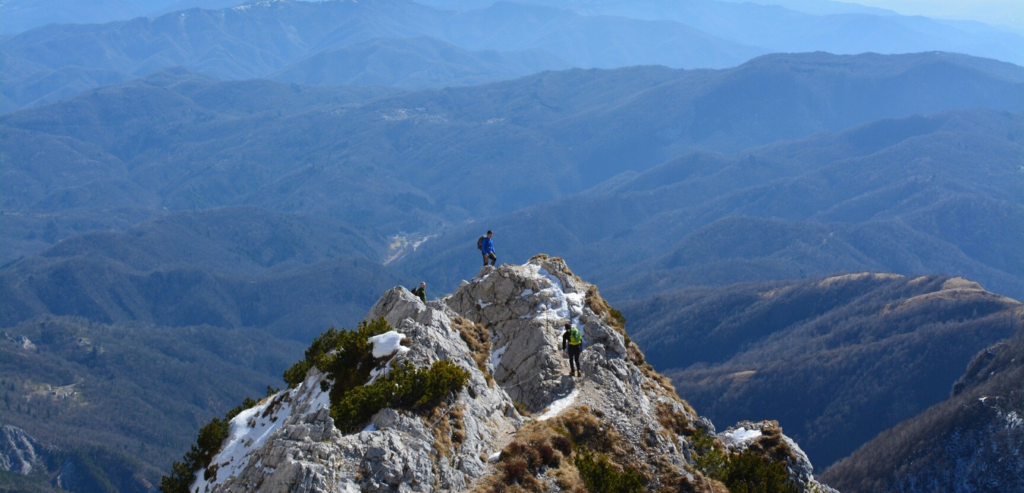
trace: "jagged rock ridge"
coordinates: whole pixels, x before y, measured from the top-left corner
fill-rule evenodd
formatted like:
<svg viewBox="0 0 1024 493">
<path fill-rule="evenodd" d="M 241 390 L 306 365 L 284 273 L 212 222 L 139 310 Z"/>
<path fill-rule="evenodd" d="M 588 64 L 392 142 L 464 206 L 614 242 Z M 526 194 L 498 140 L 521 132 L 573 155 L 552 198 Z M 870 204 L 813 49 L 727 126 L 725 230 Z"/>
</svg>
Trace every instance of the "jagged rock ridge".
<svg viewBox="0 0 1024 493">
<path fill-rule="evenodd" d="M 424 304 L 401 286 L 388 290 L 368 313 L 367 320 L 384 318 L 398 334 L 387 334 L 392 341 L 403 338 L 403 346 L 375 343 L 374 352 L 386 348 L 394 362 L 407 361 L 420 368 L 442 359 L 451 361 L 471 374 L 467 386 L 429 417 L 387 408 L 376 413 L 361 432 L 346 434 L 335 427 L 330 415 L 328 393 L 320 387 L 326 377 L 313 367 L 299 386 L 275 394 L 233 418 L 229 436 L 207 469 L 199 471 L 191 492 L 307 492 L 462 491 L 487 488 L 503 449 L 533 422 L 580 414 L 598 422 L 601 432 L 617 438 L 616 446 L 648 480 L 647 489 L 680 486 L 663 484 L 671 479 L 693 491 L 715 491 L 693 466 L 694 447 L 681 430 L 703 430 L 714 437 L 715 427 L 678 397 L 666 380 L 651 369 L 635 345 L 630 344 L 595 287 L 576 277 L 561 259 L 538 255 L 525 264 L 483 268 L 476 278 L 465 282 L 451 295 Z M 733 450 L 743 450 L 770 438 L 785 447 L 789 472 L 802 491 L 830 489 L 814 481 L 806 455 L 771 423 L 743 423 L 720 436 Z M 581 358 L 584 377 L 572 379 L 559 352 L 562 324 L 569 319 L 581 329 L 588 344 Z M 543 490 L 556 491 L 563 489 L 557 481 L 544 479 Z M 483 333 L 485 344 L 466 335 L 476 330 Z M 371 381 L 390 368 L 386 364 L 373 372 Z"/>
</svg>

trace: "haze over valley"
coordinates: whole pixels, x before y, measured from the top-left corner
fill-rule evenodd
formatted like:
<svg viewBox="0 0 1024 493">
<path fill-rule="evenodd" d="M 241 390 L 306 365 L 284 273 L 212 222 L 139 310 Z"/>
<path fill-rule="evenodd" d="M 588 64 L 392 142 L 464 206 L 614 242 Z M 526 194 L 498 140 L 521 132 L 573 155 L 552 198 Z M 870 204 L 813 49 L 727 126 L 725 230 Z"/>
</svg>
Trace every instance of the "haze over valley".
<svg viewBox="0 0 1024 493">
<path fill-rule="evenodd" d="M 847 492 L 922 491 L 920 484 L 941 484 L 943 491 L 1008 491 L 1024 486 L 1024 466 L 983 450 L 1011 450 L 1019 440 L 1020 374 L 1012 354 L 1020 345 L 1024 288 L 1024 33 L 1004 25 L 906 15 L 879 6 L 817 0 L 715 1 L 262 0 L 245 3 L 225 0 L 0 1 L 0 389 L 0 491 L 157 491 L 182 478 L 200 478 L 216 492 L 235 481 L 278 482 L 240 465 L 206 470 L 234 441 L 196 442 L 200 429 L 250 397 L 238 412 L 259 405 L 270 428 L 316 416 L 317 399 L 302 375 L 280 378 L 296 361 L 304 372 L 334 357 L 322 344 L 367 348 L 369 333 L 321 334 L 329 328 L 357 329 L 373 312 L 407 340 L 355 386 L 368 389 L 394 365 L 449 360 L 466 367 L 470 384 L 433 407 L 395 405 L 405 420 L 460 403 L 468 421 L 430 430 L 448 462 L 407 467 L 403 482 L 439 471 L 437 490 L 463 491 L 473 484 L 566 490 L 573 480 L 589 492 L 587 460 L 609 460 L 613 471 L 636 471 L 645 490 L 740 491 L 724 471 L 748 449 L 786 464 L 793 491 L 812 491 L 821 482 Z M 594 417 L 657 459 L 634 465 L 623 450 L 586 441 L 567 420 L 585 404 L 608 414 Z M 560 423 L 578 448 L 543 466 L 490 434 L 536 445 L 546 440 L 539 415 Z M 587 339 L 584 377 L 564 380 L 559 353 L 562 318 L 579 325 Z M 383 411 L 357 429 L 417 436 Z M 542 376 L 533 395 L 501 365 L 502 357 Z M 477 239 L 491 229 L 499 268 L 481 270 Z M 468 439 L 460 427 L 493 410 L 493 426 Z M 390 492 L 398 484 L 367 473 L 356 487 Z M 653 425 L 642 431 L 616 414 L 631 406 Z M 322 391 L 332 422 L 339 422 L 338 395 Z M 426 305 L 403 291 L 424 281 Z M 244 456 L 280 460 L 257 443 Z M 522 458 L 533 480 L 507 471 Z M 620 382 L 648 393 L 619 397 Z M 362 436 L 331 426 L 339 441 Z M 943 464 L 955 464 L 955 482 L 942 474 Z"/>
</svg>

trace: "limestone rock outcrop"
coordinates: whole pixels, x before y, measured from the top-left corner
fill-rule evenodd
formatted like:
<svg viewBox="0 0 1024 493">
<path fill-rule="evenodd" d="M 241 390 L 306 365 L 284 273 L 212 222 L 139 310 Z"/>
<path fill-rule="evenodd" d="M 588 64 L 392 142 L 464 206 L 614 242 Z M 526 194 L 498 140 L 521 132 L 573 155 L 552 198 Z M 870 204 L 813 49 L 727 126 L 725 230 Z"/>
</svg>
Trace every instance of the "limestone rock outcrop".
<svg viewBox="0 0 1024 493">
<path fill-rule="evenodd" d="M 649 482 L 648 489 L 702 484 L 693 465 L 693 446 L 686 435 L 700 429 L 714 436 L 714 427 L 679 398 L 666 380 L 643 361 L 643 355 L 629 341 L 597 289 L 574 275 L 562 260 L 538 254 L 526 264 L 487 267 L 448 296 L 424 303 L 400 286 L 386 292 L 368 313 L 367 320 L 383 318 L 405 339 L 389 360 L 424 367 L 446 359 L 470 373 L 468 385 L 430 416 L 388 408 L 376 413 L 361 431 L 346 433 L 334 427 L 324 375 L 313 368 L 303 383 L 268 398 L 232 419 L 230 435 L 207 469 L 199 471 L 191 492 L 402 492 L 469 491 L 483 486 L 494 474 L 503 449 L 534 421 L 538 423 L 575 413 L 598 424 L 598 432 L 619 438 L 616 447 Z M 560 350 L 563 324 L 568 320 L 582 330 L 587 345 L 581 359 L 583 376 L 568 377 L 568 365 Z M 803 491 L 816 487 L 808 462 L 796 467 Z M 552 492 L 562 489 L 554 479 L 542 487 Z"/>
<path fill-rule="evenodd" d="M 51 453 L 48 447 L 41 444 L 23 430 L 9 425 L 2 425 L 0 429 L 0 470 L 28 476 L 34 469 L 45 467 L 45 460 Z"/>
</svg>

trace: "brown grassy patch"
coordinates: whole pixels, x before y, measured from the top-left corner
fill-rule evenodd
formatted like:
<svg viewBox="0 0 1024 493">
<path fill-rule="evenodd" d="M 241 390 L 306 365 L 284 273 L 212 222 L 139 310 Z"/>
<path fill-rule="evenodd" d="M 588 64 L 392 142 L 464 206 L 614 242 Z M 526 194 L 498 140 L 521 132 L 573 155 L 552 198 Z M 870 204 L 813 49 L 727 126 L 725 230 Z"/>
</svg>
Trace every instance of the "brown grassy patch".
<svg viewBox="0 0 1024 493">
<path fill-rule="evenodd" d="M 657 402 L 655 406 L 658 422 L 665 428 L 680 436 L 691 436 L 696 430 L 696 429 L 685 414 L 676 410 L 674 406 L 665 402 Z"/>
<path fill-rule="evenodd" d="M 477 493 L 537 493 L 555 491 L 586 493 L 586 489 L 574 459 L 578 451 L 585 449 L 603 457 L 618 471 L 633 469 L 641 474 L 643 482 L 653 491 L 659 493 L 676 493 L 684 491 L 698 491 L 702 493 L 729 493 L 723 489 L 716 490 L 701 485 L 711 484 L 709 480 L 699 479 L 692 484 L 703 489 L 693 489 L 669 458 L 648 454 L 638 448 L 601 418 L 601 413 L 586 406 L 579 406 L 545 422 L 532 421 L 523 426 L 517 433 L 514 440 L 503 451 L 493 474 L 481 480 L 473 490 Z"/>
<path fill-rule="evenodd" d="M 762 436 L 757 438 L 748 449 L 770 460 L 777 461 L 783 461 L 791 463 L 796 460 L 796 455 L 785 442 L 782 437 L 782 430 L 777 421 L 769 421 L 770 425 L 766 427 L 761 427 Z"/>
<path fill-rule="evenodd" d="M 602 298 L 596 285 L 589 285 L 585 294 L 585 304 L 606 323 L 617 330 L 622 335 L 626 338 L 628 347 L 631 343 L 625 331 L 626 321 L 624 316 L 619 311 L 612 308 L 608 302 Z"/>
<path fill-rule="evenodd" d="M 502 452 L 494 474 L 481 482 L 475 491 L 490 493 L 506 493 L 519 492 L 540 493 L 550 490 L 553 482 L 561 491 L 576 491 L 582 483 L 570 457 L 572 453 L 572 446 L 567 439 L 546 422 L 530 422 L 520 429 L 515 438 Z"/>
<path fill-rule="evenodd" d="M 682 478 L 679 489 L 680 492 L 705 493 L 730 493 L 726 486 L 719 481 L 709 478 L 698 472 L 693 472 L 694 477 L 693 481 Z"/>
<path fill-rule="evenodd" d="M 629 441 L 608 424 L 601 422 L 592 412 L 588 406 L 580 406 L 563 413 L 557 418 L 552 420 L 557 428 L 565 433 L 575 446 L 583 446 L 595 451 L 611 455 L 617 461 L 628 459 L 628 453 L 621 447 Z"/>
<path fill-rule="evenodd" d="M 460 404 L 452 406 L 437 406 L 427 418 L 428 427 L 434 432 L 434 448 L 441 457 L 447 457 L 465 441 L 464 407 Z"/>
<path fill-rule="evenodd" d="M 460 336 L 470 349 L 472 357 L 479 369 L 487 375 L 487 363 L 490 355 L 491 345 L 489 339 L 489 332 L 486 328 L 463 317 L 455 317 L 452 321 L 452 327 L 459 331 Z"/>
</svg>

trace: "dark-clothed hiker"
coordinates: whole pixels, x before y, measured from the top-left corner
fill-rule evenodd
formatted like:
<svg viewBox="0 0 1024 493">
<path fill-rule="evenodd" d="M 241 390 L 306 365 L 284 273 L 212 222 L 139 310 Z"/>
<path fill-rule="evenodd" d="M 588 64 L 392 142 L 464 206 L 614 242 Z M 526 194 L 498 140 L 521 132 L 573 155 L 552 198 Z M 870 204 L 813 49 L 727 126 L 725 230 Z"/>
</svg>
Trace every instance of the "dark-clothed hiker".
<svg viewBox="0 0 1024 493">
<path fill-rule="evenodd" d="M 493 232 L 489 230 L 485 236 L 481 236 L 478 240 L 478 248 L 481 252 L 483 257 L 483 265 L 487 267 L 489 258 L 493 267 L 496 263 L 496 256 L 493 244 Z"/>
<path fill-rule="evenodd" d="M 583 339 L 579 329 L 570 323 L 566 323 L 562 339 L 562 350 L 568 354 L 570 365 L 570 376 L 576 376 L 581 375 L 581 368 L 579 359 L 583 346 Z"/>
<path fill-rule="evenodd" d="M 419 286 L 411 291 L 413 295 L 417 296 L 422 302 L 426 303 L 427 299 L 426 292 L 426 286 L 425 282 L 421 282 Z"/>
</svg>

